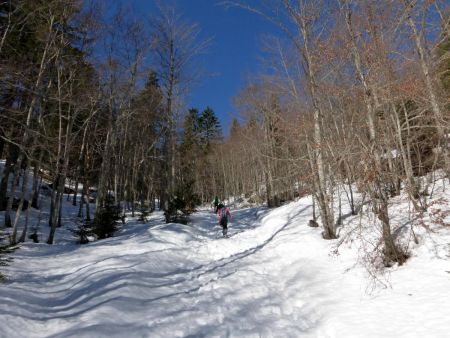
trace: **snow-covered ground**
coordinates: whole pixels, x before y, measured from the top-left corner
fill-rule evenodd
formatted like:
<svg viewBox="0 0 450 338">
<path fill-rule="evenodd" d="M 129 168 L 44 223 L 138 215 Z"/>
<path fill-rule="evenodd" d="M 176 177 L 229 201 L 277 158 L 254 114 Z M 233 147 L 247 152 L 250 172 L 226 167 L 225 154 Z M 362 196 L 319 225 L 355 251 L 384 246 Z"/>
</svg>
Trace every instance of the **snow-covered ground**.
<svg viewBox="0 0 450 338">
<path fill-rule="evenodd" d="M 430 229 L 413 222 L 419 245 L 409 242 L 410 259 L 403 266 L 390 268 L 372 277 L 363 264 L 371 245 L 361 241 L 360 233 L 375 232 L 370 218 L 356 216 L 346 218 L 341 235 L 342 243 L 337 251 L 339 240 L 326 241 L 321 238 L 321 229 L 306 226 L 312 214 L 310 198 L 304 198 L 276 209 L 252 208 L 234 210 L 227 239 L 222 238 L 215 215 L 206 210 L 194 214 L 190 225 L 164 224 L 162 214 L 156 212 L 145 225 L 131 218 L 115 237 L 80 246 L 73 243 L 70 232 L 65 229 L 57 229 L 56 245 L 26 243 L 12 255 L 14 259 L 11 265 L 2 269 L 9 279 L 0 286 L 0 337 L 297 337 L 450 337 L 450 227 L 443 225 L 431 225 Z M 399 197 L 392 205 L 393 226 L 401 230 L 408 224 L 409 206 Z M 444 193 L 437 190 L 435 207 L 423 219 L 426 225 L 441 210 L 448 209 Z M 64 216 L 68 217 L 77 210 L 66 203 Z M 46 225 L 42 225 L 41 232 L 46 232 Z"/>
</svg>

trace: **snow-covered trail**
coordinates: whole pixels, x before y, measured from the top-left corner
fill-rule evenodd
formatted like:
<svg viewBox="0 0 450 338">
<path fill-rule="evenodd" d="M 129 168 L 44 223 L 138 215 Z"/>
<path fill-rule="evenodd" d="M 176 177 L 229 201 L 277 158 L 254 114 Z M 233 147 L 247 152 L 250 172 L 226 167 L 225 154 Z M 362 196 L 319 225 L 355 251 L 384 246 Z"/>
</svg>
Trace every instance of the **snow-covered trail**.
<svg viewBox="0 0 450 338">
<path fill-rule="evenodd" d="M 222 239 L 215 214 L 205 211 L 194 214 L 190 225 L 163 224 L 162 214 L 154 214 L 148 224 L 140 224 L 132 220 L 113 238 L 81 246 L 62 241 L 53 246 L 29 243 L 14 253 L 14 261 L 5 271 L 11 281 L 0 285 L 0 337 L 294 337 L 444 337 L 449 331 L 448 317 L 450 310 L 448 302 L 440 304 L 436 297 L 449 298 L 448 275 L 444 272 L 445 260 L 430 267 L 426 259 L 410 262 L 410 269 L 396 270 L 392 283 L 396 285 L 375 295 L 366 295 L 367 279 L 363 269 L 355 267 L 356 256 L 350 249 L 338 255 L 330 255 L 334 243 L 321 239 L 320 230 L 305 226 L 311 215 L 310 198 L 305 198 L 274 210 L 246 209 L 234 211 L 229 230 L 230 238 Z M 421 273 L 429 276 L 426 282 L 419 281 Z M 431 283 L 438 286 L 436 290 L 425 287 Z"/>
<path fill-rule="evenodd" d="M 284 213 L 282 208 L 265 217 L 262 226 L 260 221 L 267 212 L 263 210 L 247 209 L 234 212 L 228 239 L 221 238 L 215 215 L 209 212 L 201 212 L 193 216 L 192 225 L 163 224 L 160 215 L 152 218 L 150 225 L 131 222 L 114 238 L 90 244 L 86 246 L 33 244 L 26 245 L 16 252 L 13 264 L 6 271 L 12 282 L 0 286 L 0 312 L 5 324 L 0 328 L 1 336 L 9 337 L 56 336 L 121 336 L 125 335 L 154 337 L 201 336 L 271 336 L 277 333 L 294 337 L 314 330 L 321 316 L 316 307 L 302 299 L 300 290 L 305 289 L 317 278 L 310 267 L 303 271 L 291 271 L 288 252 L 277 250 L 277 242 L 289 239 L 282 234 L 306 213 L 309 206 L 305 205 L 294 215 Z M 299 274 L 304 283 L 299 283 Z M 309 298 L 314 296 L 309 289 Z"/>
<path fill-rule="evenodd" d="M 248 220 L 255 222 L 255 218 L 244 214 L 252 211 L 237 212 L 229 230 L 232 238 L 218 241 L 208 241 L 198 249 L 199 258 L 211 260 L 207 265 L 212 265 L 214 270 L 219 268 L 215 275 L 208 274 L 205 278 L 207 282 L 201 289 L 200 307 L 212 313 L 210 323 L 221 323 L 211 334 L 218 334 L 225 332 L 224 336 L 249 336 L 262 337 L 282 336 L 286 337 L 317 336 L 318 323 L 321 319 L 320 302 L 310 301 L 310 298 L 314 298 L 319 290 L 311 285 L 321 274 L 309 265 L 314 260 L 306 257 L 302 263 L 304 268 L 298 265 L 293 269 L 292 250 L 296 251 L 296 259 L 300 260 L 298 247 L 300 243 L 294 244 L 290 247 L 284 246 L 290 241 L 291 231 L 299 230 L 298 224 L 306 224 L 310 211 L 310 205 L 299 205 L 297 210 L 289 212 L 282 208 L 265 216 L 261 225 L 249 229 Z M 283 250 L 279 247 L 283 243 Z"/>
</svg>

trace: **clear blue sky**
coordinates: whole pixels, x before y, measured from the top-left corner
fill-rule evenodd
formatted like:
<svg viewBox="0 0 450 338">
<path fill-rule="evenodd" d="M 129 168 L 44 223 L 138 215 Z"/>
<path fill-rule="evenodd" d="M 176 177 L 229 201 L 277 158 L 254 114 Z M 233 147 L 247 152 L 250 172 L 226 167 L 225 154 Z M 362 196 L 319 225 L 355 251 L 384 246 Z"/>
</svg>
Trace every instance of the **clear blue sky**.
<svg viewBox="0 0 450 338">
<path fill-rule="evenodd" d="M 199 24 L 203 37 L 212 37 L 212 43 L 202 61 L 208 75 L 202 78 L 201 83 L 195 86 L 188 101 L 189 106 L 196 107 L 201 110 L 209 104 L 220 118 L 223 129 L 226 135 L 232 118 L 230 114 L 235 111 L 232 102 L 233 98 L 245 84 L 250 74 L 255 74 L 260 66 L 260 59 L 262 54 L 261 41 L 263 35 L 276 32 L 276 28 L 262 18 L 255 14 L 239 8 L 227 8 L 219 5 L 220 0 L 171 0 L 170 4 L 174 4 L 186 20 Z M 154 0 L 133 0 L 134 7 L 143 15 L 155 13 Z M 166 0 L 161 0 L 164 4 Z"/>
</svg>

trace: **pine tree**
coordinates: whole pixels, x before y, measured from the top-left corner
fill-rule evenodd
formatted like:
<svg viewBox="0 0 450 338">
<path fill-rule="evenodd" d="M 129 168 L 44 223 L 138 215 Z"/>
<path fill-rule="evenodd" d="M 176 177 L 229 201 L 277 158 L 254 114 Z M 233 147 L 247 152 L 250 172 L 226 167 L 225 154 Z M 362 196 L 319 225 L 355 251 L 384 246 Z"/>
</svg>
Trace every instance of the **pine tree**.
<svg viewBox="0 0 450 338">
<path fill-rule="evenodd" d="M 220 123 L 212 108 L 208 107 L 202 112 L 199 120 L 199 124 L 202 144 L 206 153 L 210 150 L 211 144 L 222 140 L 222 131 Z"/>
<path fill-rule="evenodd" d="M 182 146 L 182 150 L 186 153 L 194 151 L 195 146 L 199 144 L 199 122 L 200 118 L 199 113 L 197 108 L 191 108 L 188 112 L 183 125 L 183 133 Z"/>
<path fill-rule="evenodd" d="M 241 130 L 241 127 L 237 119 L 235 118 L 234 118 L 231 125 L 230 130 L 230 139 L 233 139 L 239 135 Z"/>
<path fill-rule="evenodd" d="M 176 189 L 176 195 L 178 199 L 178 204 L 183 207 L 184 211 L 189 212 L 193 211 L 198 203 L 199 205 L 199 200 L 195 190 L 196 178 L 196 174 L 199 152 L 199 146 L 200 142 L 199 137 L 199 118 L 200 120 L 198 109 L 194 108 L 191 108 L 185 118 L 183 125 L 183 134 L 181 143 L 179 148 L 180 158 L 180 174 L 177 180 Z"/>
</svg>

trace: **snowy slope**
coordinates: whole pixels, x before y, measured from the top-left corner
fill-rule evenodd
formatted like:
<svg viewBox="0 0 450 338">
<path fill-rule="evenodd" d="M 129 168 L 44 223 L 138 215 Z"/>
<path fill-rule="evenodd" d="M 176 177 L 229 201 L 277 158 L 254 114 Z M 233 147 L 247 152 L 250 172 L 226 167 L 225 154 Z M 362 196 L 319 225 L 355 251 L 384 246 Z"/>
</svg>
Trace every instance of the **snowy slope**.
<svg viewBox="0 0 450 338">
<path fill-rule="evenodd" d="M 361 245 L 348 240 L 342 244 L 336 254 L 337 241 L 323 241 L 319 230 L 307 227 L 312 211 L 308 197 L 274 210 L 253 208 L 234 211 L 228 239 L 222 239 L 215 215 L 205 210 L 195 214 L 190 225 L 164 224 L 162 215 L 158 213 L 152 216 L 148 224 L 140 224 L 132 218 L 115 237 L 82 246 L 71 244 L 67 232 L 58 230 L 57 246 L 28 243 L 14 253 L 12 265 L 3 269 L 10 281 L 0 285 L 0 337 L 289 337 L 447 337 L 450 332 L 450 230 L 436 227 L 433 232 L 416 230 L 421 243 L 410 248 L 412 257 L 404 266 L 388 269 L 388 275 L 379 277 L 389 286 L 371 288 L 371 280 L 361 262 Z M 393 207 L 399 225 L 407 215 L 401 209 L 409 207 L 400 200 Z M 344 229 L 350 232 L 360 221 L 359 216 L 346 219 Z"/>
</svg>

